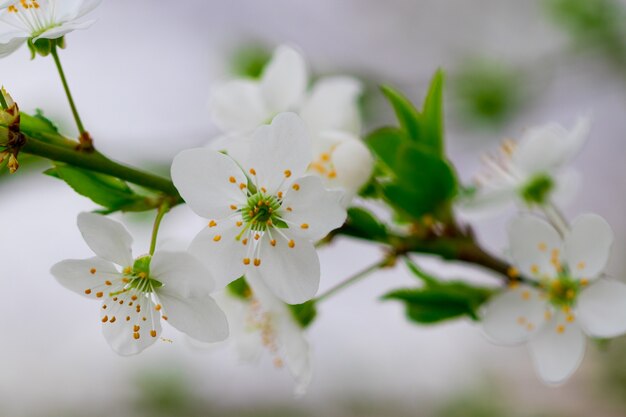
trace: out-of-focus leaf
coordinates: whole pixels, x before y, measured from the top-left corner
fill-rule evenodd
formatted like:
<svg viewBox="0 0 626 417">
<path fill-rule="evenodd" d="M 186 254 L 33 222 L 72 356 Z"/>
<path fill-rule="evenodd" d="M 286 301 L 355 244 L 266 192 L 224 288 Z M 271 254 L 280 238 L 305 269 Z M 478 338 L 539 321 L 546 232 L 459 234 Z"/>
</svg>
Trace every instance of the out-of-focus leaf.
<svg viewBox="0 0 626 417">
<path fill-rule="evenodd" d="M 399 91 L 389 86 L 382 86 L 381 89 L 393 108 L 401 128 L 408 137 L 414 140 L 419 139 L 420 129 L 420 115 L 409 99 Z"/>
<path fill-rule="evenodd" d="M 420 142 L 426 146 L 439 156 L 443 158 L 444 154 L 443 110 L 443 98 L 444 74 L 442 70 L 438 70 L 431 81 L 429 89 L 422 108 L 422 119 L 420 135 Z"/>
<path fill-rule="evenodd" d="M 234 76 L 246 77 L 255 79 L 260 77 L 265 67 L 271 58 L 271 54 L 265 47 L 257 45 L 247 45 L 235 51 L 231 61 L 231 70 Z"/>
<path fill-rule="evenodd" d="M 353 229 L 362 235 L 362 237 L 372 240 L 376 240 L 385 239 L 388 235 L 386 227 L 369 211 L 362 208 L 355 207 L 348 209 L 348 216 L 346 224 Z"/>
<path fill-rule="evenodd" d="M 302 328 L 306 328 L 312 324 L 315 319 L 317 315 L 317 311 L 315 301 L 311 300 L 301 304 L 288 306 L 291 312 L 295 319 L 300 325 Z"/>
<path fill-rule="evenodd" d="M 75 191 L 79 194 L 91 199 L 94 202 L 106 208 L 105 212 L 126 211 L 144 211 L 153 209 L 155 206 L 154 202 L 148 197 L 136 193 L 123 181 L 113 177 L 62 164 L 58 164 L 44 173 L 64 181 Z"/>
</svg>

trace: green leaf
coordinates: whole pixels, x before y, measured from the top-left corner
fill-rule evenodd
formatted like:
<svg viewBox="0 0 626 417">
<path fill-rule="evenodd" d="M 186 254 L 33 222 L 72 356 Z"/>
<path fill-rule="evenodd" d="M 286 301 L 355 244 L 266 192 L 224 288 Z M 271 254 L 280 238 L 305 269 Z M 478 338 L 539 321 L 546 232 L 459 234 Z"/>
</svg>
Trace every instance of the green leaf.
<svg viewBox="0 0 626 417">
<path fill-rule="evenodd" d="M 315 303 L 312 299 L 302 304 L 294 305 L 288 305 L 289 308 L 293 316 L 303 329 L 311 325 L 315 319 L 317 315 L 317 311 Z"/>
<path fill-rule="evenodd" d="M 382 128 L 369 135 L 366 140 L 369 146 L 392 177 L 392 181 L 382 185 L 384 195 L 389 203 L 406 215 L 419 220 L 424 214 L 435 214 L 439 211 L 457 194 L 457 183 L 455 174 L 448 162 L 431 152 L 425 147 L 417 143 L 407 141 L 397 129 L 391 128 Z"/>
<path fill-rule="evenodd" d="M 443 98 L 444 74 L 442 70 L 438 70 L 435 74 L 430 84 L 429 90 L 424 102 L 422 112 L 422 118 L 420 142 L 429 148 L 438 155 L 444 157 L 443 106 Z"/>
<path fill-rule="evenodd" d="M 420 115 L 409 99 L 400 92 L 389 86 L 383 86 L 380 88 L 392 106 L 402 130 L 406 135 L 408 137 L 414 140 L 418 139 L 420 135 Z"/>
<path fill-rule="evenodd" d="M 79 194 L 89 198 L 96 203 L 108 209 L 108 213 L 116 211 L 146 211 L 154 208 L 155 204 L 150 198 L 136 193 L 123 181 L 113 177 L 70 166 L 63 164 L 57 164 L 52 168 L 44 172 L 46 174 L 64 181 L 75 191 Z"/>
<path fill-rule="evenodd" d="M 480 287 L 476 287 L 460 281 L 442 282 L 433 285 L 428 285 L 423 288 L 401 289 L 390 292 L 383 297 L 384 300 L 396 300 L 405 303 L 407 317 L 412 321 L 423 324 L 432 324 L 447 320 L 455 319 L 467 316 L 474 320 L 478 320 L 477 312 L 481 305 L 487 301 L 493 293 L 491 289 Z"/>
<path fill-rule="evenodd" d="M 372 240 L 378 240 L 385 239 L 388 235 L 386 227 L 369 211 L 362 208 L 354 207 L 348 209 L 348 214 L 347 225 L 362 235 L 362 237 Z"/>
<path fill-rule="evenodd" d="M 424 282 L 425 285 L 430 286 L 435 286 L 440 283 L 438 279 L 428 274 L 424 271 L 419 268 L 416 264 L 407 257 L 405 262 L 410 271 L 417 277 Z"/>
</svg>

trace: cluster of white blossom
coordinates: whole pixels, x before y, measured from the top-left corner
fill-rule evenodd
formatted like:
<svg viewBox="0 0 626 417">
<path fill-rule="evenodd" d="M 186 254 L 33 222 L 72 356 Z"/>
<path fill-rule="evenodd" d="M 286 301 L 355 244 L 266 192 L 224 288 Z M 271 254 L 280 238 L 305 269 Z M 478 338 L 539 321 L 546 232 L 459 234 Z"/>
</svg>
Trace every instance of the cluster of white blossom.
<svg viewBox="0 0 626 417">
<path fill-rule="evenodd" d="M 314 245 L 345 222 L 347 207 L 372 175 L 375 160 L 361 139 L 361 122 L 358 101 L 363 89 L 359 81 L 350 77 L 324 77 L 311 84 L 305 60 L 296 49 L 280 45 L 258 79 L 234 79 L 219 84 L 211 93 L 211 117 L 223 134 L 203 148 L 185 150 L 175 157 L 171 167 L 172 181 L 187 205 L 207 222 L 184 253 L 153 250 L 134 259 L 131 252 L 132 238 L 122 224 L 98 214 L 83 213 L 78 216 L 78 228 L 96 256 L 86 260 L 65 260 L 53 266 L 51 271 L 61 285 L 86 297 L 101 300 L 100 314 L 104 338 L 119 355 L 136 355 L 159 340 L 162 320 L 201 342 L 219 342 L 231 335 L 239 340 L 239 349 L 245 357 L 256 357 L 263 346 L 273 355 L 276 366 L 286 365 L 297 380 L 297 392 L 303 392 L 311 377 L 307 340 L 287 304 L 302 304 L 316 297 L 320 279 L 320 262 Z M 594 338 L 611 338 L 626 332 L 626 286 L 604 274 L 614 236 L 606 220 L 595 214 L 580 215 L 569 225 L 554 205 L 573 196 L 579 177 L 566 165 L 583 147 L 589 131 L 589 119 L 581 118 L 570 132 L 557 124 L 529 129 L 519 143 L 506 142 L 497 155 L 485 157 L 486 171 L 478 177 L 476 187 L 459 200 L 456 208 L 463 217 L 490 214 L 516 203 L 522 205 L 526 212 L 512 221 L 509 231 L 512 262 L 510 287 L 490 300 L 482 311 L 483 328 L 490 339 L 500 344 L 528 343 L 539 376 L 548 383 L 561 383 L 578 368 L 585 350 L 585 335 Z M 37 50 L 38 41 L 62 39 L 67 33 L 93 24 L 82 18 L 100 4 L 100 0 L 0 0 L 0 57 L 11 53 L 24 43 Z M 242 295 L 223 288 L 243 276 L 247 281 Z M 2 91 L 3 102 L 14 105 L 9 95 Z"/>
<path fill-rule="evenodd" d="M 499 155 L 485 157 L 486 171 L 477 178 L 477 190 L 459 205 L 460 211 L 467 216 L 491 214 L 516 203 L 527 211 L 513 220 L 509 228 L 509 249 L 514 267 L 510 272 L 512 282 L 509 289 L 492 299 L 484 309 L 483 328 L 488 337 L 496 343 L 507 345 L 528 343 L 537 373 L 548 384 L 558 384 L 570 377 L 581 363 L 585 349 L 585 335 L 594 338 L 612 338 L 626 333 L 626 285 L 607 276 L 604 271 L 613 244 L 613 233 L 608 223 L 597 214 L 582 214 L 569 225 L 556 208 L 555 203 L 570 200 L 576 192 L 578 174 L 566 165 L 579 153 L 587 139 L 590 124 L 588 118 L 581 118 L 570 131 L 559 125 L 551 124 L 530 129 L 518 143 L 508 141 L 503 144 Z M 522 276 L 528 280 L 520 284 L 514 279 Z"/>
</svg>

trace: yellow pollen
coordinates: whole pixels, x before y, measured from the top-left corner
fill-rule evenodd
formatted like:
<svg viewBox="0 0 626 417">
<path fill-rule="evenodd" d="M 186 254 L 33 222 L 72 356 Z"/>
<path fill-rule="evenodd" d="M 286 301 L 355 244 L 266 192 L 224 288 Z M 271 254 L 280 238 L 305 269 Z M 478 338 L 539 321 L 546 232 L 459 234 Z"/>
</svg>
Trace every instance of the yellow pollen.
<svg viewBox="0 0 626 417">
<path fill-rule="evenodd" d="M 114 323 L 116 321 L 116 317 L 114 315 L 109 321 L 110 323 Z"/>
<path fill-rule="evenodd" d="M 250 259 L 248 258 L 244 258 L 243 261 L 244 265 L 249 265 L 250 263 Z"/>
<path fill-rule="evenodd" d="M 259 240 L 261 236 L 259 235 L 261 234 L 256 233 L 258 234 L 255 234 L 254 238 L 255 240 Z"/>
<path fill-rule="evenodd" d="M 155 308 L 156 311 L 160 311 L 162 308 L 163 307 L 159 304 L 158 303 L 155 307 Z"/>
<path fill-rule="evenodd" d="M 138 325 L 134 325 L 133 330 L 135 332 L 139 332 L 140 330 L 140 326 Z"/>
<path fill-rule="evenodd" d="M 248 241 L 247 237 L 246 239 L 245 237 L 242 241 L 242 243 L 244 246 L 247 245 Z"/>
<path fill-rule="evenodd" d="M 527 300 L 529 300 L 531 297 L 531 293 L 528 291 L 523 291 L 521 295 L 522 299 Z"/>
<path fill-rule="evenodd" d="M 125 267 L 123 271 L 123 273 L 129 275 L 127 274 L 131 274 L 132 270 L 131 267 Z"/>
<path fill-rule="evenodd" d="M 565 331 L 565 326 L 563 325 L 558 325 L 556 328 L 556 332 L 560 334 L 564 333 Z"/>
<path fill-rule="evenodd" d="M 261 191 L 264 193 L 267 193 L 267 189 L 265 187 L 261 187 Z"/>
<path fill-rule="evenodd" d="M 293 248 L 295 247 L 295 243 L 294 240 L 290 240 L 288 243 L 289 248 Z"/>
<path fill-rule="evenodd" d="M 137 300 L 137 296 L 136 295 L 132 295 L 134 296 L 131 296 L 131 298 L 133 301 Z"/>
<path fill-rule="evenodd" d="M 258 266 L 256 267 L 260 266 L 261 262 L 261 259 L 256 258 L 255 260 L 254 258 L 254 266 Z"/>
<path fill-rule="evenodd" d="M 103 296 L 103 292 L 98 292 L 97 294 L 96 292 L 96 297 L 101 298 Z"/>
<path fill-rule="evenodd" d="M 325 162 L 331 161 L 330 160 L 331 157 L 329 153 L 322 153 L 320 156 L 321 160 Z"/>
<path fill-rule="evenodd" d="M 96 271 L 97 273 L 96 268 L 92 268 L 91 267 L 90 272 L 92 275 L 96 273 Z"/>
<path fill-rule="evenodd" d="M 230 209 L 233 210 L 237 210 L 237 207 L 234 205 L 230 205 Z"/>
<path fill-rule="evenodd" d="M 585 278 L 582 278 L 580 281 L 580 285 L 585 286 L 587 286 L 589 284 L 589 280 Z"/>
<path fill-rule="evenodd" d="M 512 278 L 516 278 L 519 277 L 519 270 L 515 267 L 512 266 L 507 269 L 507 275 Z"/>
<path fill-rule="evenodd" d="M 298 191 L 300 188 L 301 187 L 297 184 L 293 184 L 292 188 L 294 189 L 292 190 Z"/>
<path fill-rule="evenodd" d="M 246 188 L 247 186 L 246 184 L 242 183 L 240 183 L 239 188 L 242 190 Z"/>
<path fill-rule="evenodd" d="M 284 172 L 284 176 L 287 178 L 291 177 L 292 173 L 290 170 L 285 170 Z"/>
<path fill-rule="evenodd" d="M 284 192 L 280 191 L 277 193 L 277 197 L 280 199 L 284 198 L 283 197 L 283 193 Z"/>
<path fill-rule="evenodd" d="M 586 266 L 585 262 L 582 261 L 577 264 L 577 269 L 582 270 L 586 267 Z"/>
<path fill-rule="evenodd" d="M 551 320 L 552 316 L 551 312 L 547 310 L 546 310 L 544 314 L 544 317 L 546 321 L 547 321 Z"/>
<path fill-rule="evenodd" d="M 215 242 L 219 242 L 221 239 L 221 235 L 216 235 L 215 237 L 214 235 L 213 241 Z"/>
<path fill-rule="evenodd" d="M 213 220 L 212 219 L 209 223 L 209 227 L 213 227 L 217 226 L 217 223 Z"/>
<path fill-rule="evenodd" d="M 275 239 L 272 239 L 270 242 L 271 246 L 276 246 L 276 242 L 277 243 Z"/>
<path fill-rule="evenodd" d="M 519 282 L 516 281 L 514 280 L 510 282 L 508 286 L 509 286 L 509 288 L 513 290 L 519 287 Z"/>
<path fill-rule="evenodd" d="M 530 331 L 534 330 L 534 324 L 532 323 L 528 323 L 526 327 L 528 331 Z"/>
<path fill-rule="evenodd" d="M 145 279 L 147 278 L 147 274 L 144 272 L 140 272 L 138 275 L 139 278 L 141 279 Z"/>
<path fill-rule="evenodd" d="M 106 315 L 102 318 L 102 322 L 105 323 L 108 321 L 108 316 Z"/>
<path fill-rule="evenodd" d="M 545 252 L 547 249 L 547 244 L 543 242 L 542 242 L 538 244 L 538 249 L 543 252 Z"/>
<path fill-rule="evenodd" d="M 241 221 L 237 221 L 236 223 L 237 227 L 241 227 L 243 224 L 243 222 Z"/>
<path fill-rule="evenodd" d="M 133 338 L 136 340 L 138 340 L 140 338 L 140 334 L 138 332 L 134 332 L 133 334 Z"/>
<path fill-rule="evenodd" d="M 121 280 L 125 283 L 130 283 L 130 279 L 126 278 L 124 278 Z"/>
<path fill-rule="evenodd" d="M 575 321 L 575 319 L 574 315 L 571 314 L 567 316 L 566 319 L 567 322 L 571 323 Z"/>
<path fill-rule="evenodd" d="M 328 173 L 328 178 L 333 179 L 337 177 L 337 175 L 336 171 L 333 170 Z"/>
<path fill-rule="evenodd" d="M 575 295 L 575 291 L 572 289 L 568 289 L 566 293 L 566 297 L 569 299 L 574 299 L 576 294 Z"/>
<path fill-rule="evenodd" d="M 294 210 L 290 207 L 288 207 L 285 209 L 289 212 L 292 212 Z"/>
<path fill-rule="evenodd" d="M 231 182 L 232 183 L 236 183 L 236 178 L 232 176 L 229 178 L 230 183 Z"/>
<path fill-rule="evenodd" d="M 249 171 L 251 175 L 256 175 L 256 172 L 254 168 L 251 168 Z"/>
<path fill-rule="evenodd" d="M 102 309 L 107 309 L 107 305 L 105 303 L 102 307 Z"/>
<path fill-rule="evenodd" d="M 112 285 L 112 282 L 107 280 L 106 282 L 105 280 L 105 285 L 110 286 Z"/>
<path fill-rule="evenodd" d="M 152 330 L 151 329 L 150 334 L 152 337 L 156 337 L 157 335 L 157 334 L 156 330 Z"/>
<path fill-rule="evenodd" d="M 538 265 L 534 264 L 532 265 L 531 266 L 531 270 L 532 274 L 536 274 L 535 275 L 539 273 L 539 269 Z"/>
<path fill-rule="evenodd" d="M 304 223 L 300 225 L 301 228 L 305 230 L 309 228 L 309 225 L 306 223 Z"/>
<path fill-rule="evenodd" d="M 91 292 L 91 289 L 87 289 L 83 292 L 88 295 L 91 294 L 92 290 Z"/>
<path fill-rule="evenodd" d="M 129 316 L 127 316 L 126 319 L 126 321 L 130 321 L 131 317 Z"/>
</svg>

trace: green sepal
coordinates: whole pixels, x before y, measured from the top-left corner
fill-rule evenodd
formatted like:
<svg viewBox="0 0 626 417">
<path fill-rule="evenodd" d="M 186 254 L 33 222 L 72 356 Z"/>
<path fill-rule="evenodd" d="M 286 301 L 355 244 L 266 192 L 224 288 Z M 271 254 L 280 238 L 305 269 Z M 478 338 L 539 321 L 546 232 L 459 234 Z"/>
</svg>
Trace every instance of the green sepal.
<svg viewBox="0 0 626 417">
<path fill-rule="evenodd" d="M 142 272 L 146 274 L 146 276 L 150 277 L 150 269 L 151 257 L 150 255 L 146 255 L 138 258 L 134 261 L 133 268 L 133 272 L 134 274 L 138 274 Z"/>
<path fill-rule="evenodd" d="M 251 296 L 252 292 L 249 286 L 246 281 L 244 276 L 243 276 L 228 284 L 226 288 L 229 293 L 237 298 L 244 300 L 248 300 Z"/>
<path fill-rule="evenodd" d="M 317 315 L 317 310 L 316 305 L 314 300 L 311 300 L 304 303 L 296 305 L 288 305 L 289 308 L 294 318 L 299 325 L 304 329 L 305 329 L 311 325 L 315 319 Z"/>
</svg>

